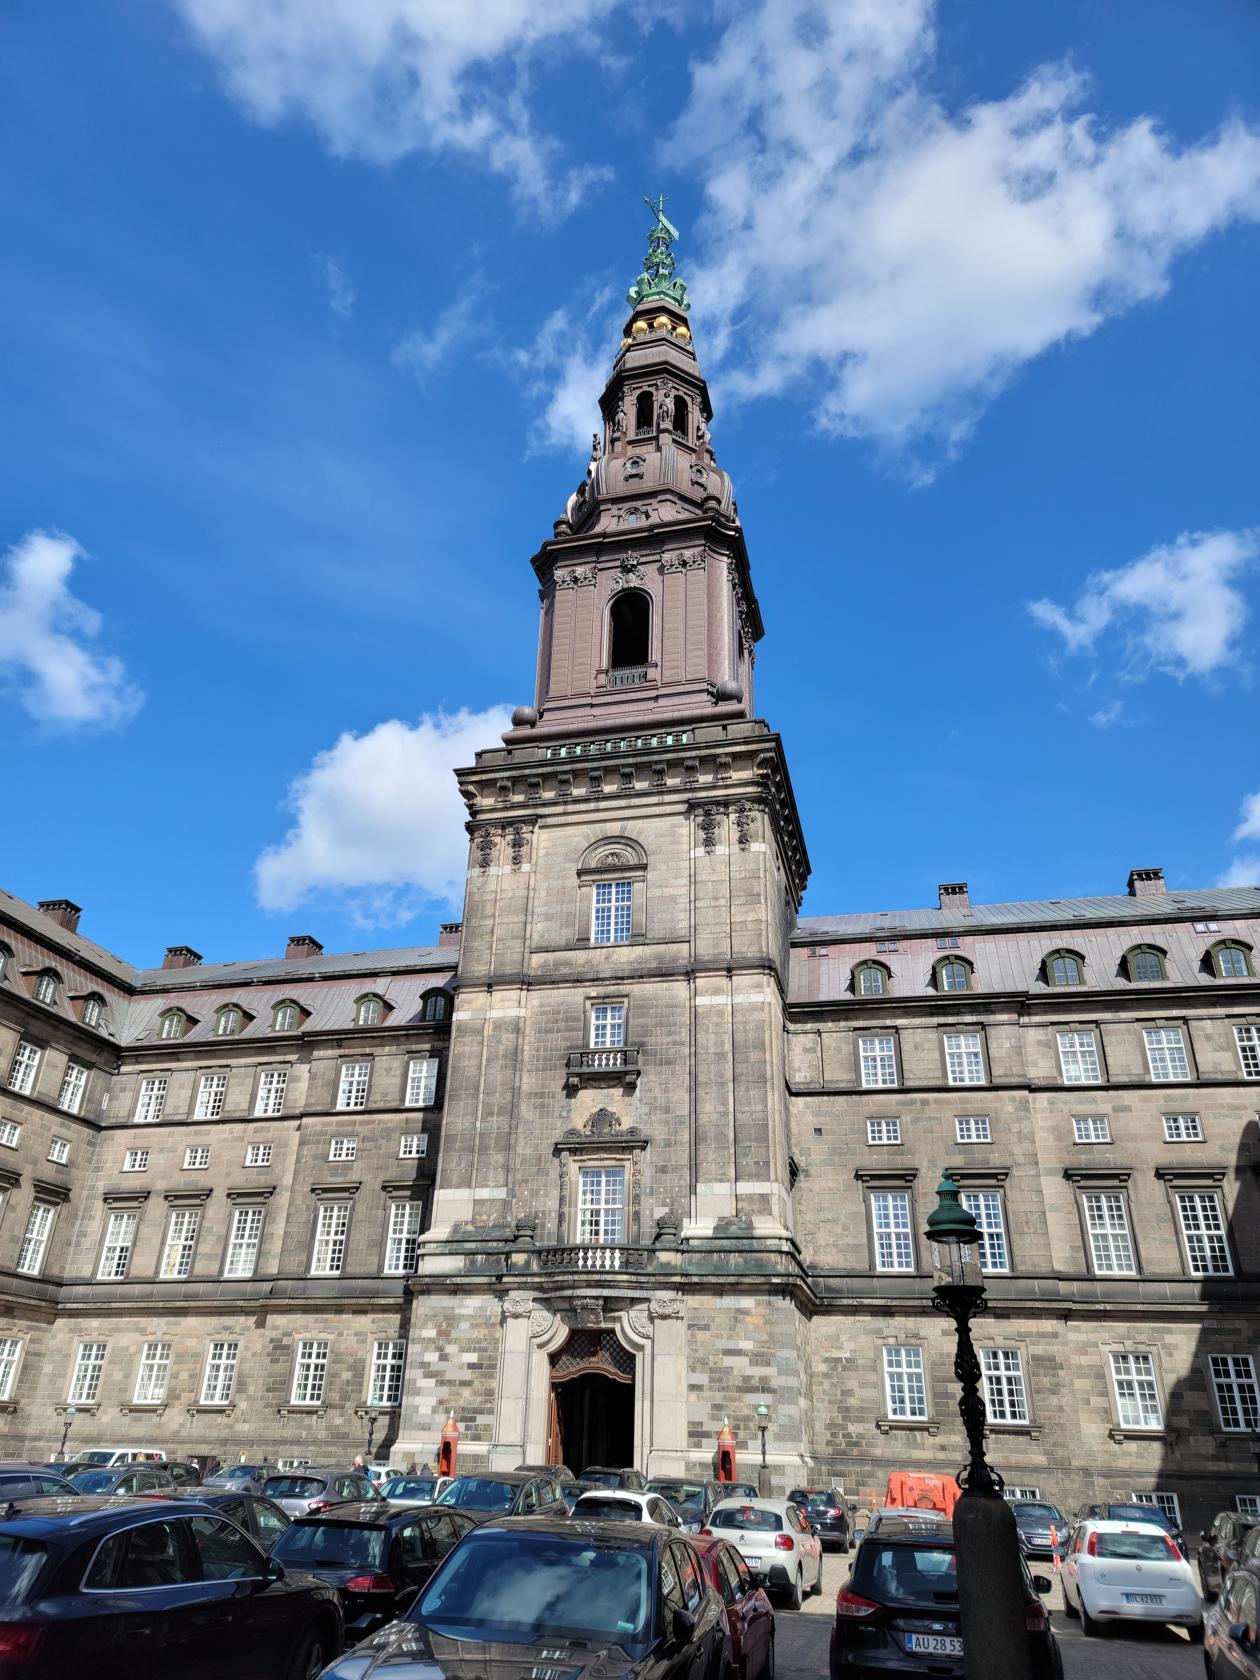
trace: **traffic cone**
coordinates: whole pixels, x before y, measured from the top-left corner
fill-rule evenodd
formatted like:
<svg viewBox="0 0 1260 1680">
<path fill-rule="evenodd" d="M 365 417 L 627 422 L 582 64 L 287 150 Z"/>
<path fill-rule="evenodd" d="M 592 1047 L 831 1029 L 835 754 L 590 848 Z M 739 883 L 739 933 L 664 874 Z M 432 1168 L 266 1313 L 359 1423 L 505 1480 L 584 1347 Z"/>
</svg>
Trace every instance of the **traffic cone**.
<svg viewBox="0 0 1260 1680">
<path fill-rule="evenodd" d="M 1057 1541 L 1057 1530 L 1053 1523 L 1050 1528 L 1050 1537 L 1052 1552 L 1053 1566 L 1056 1571 L 1061 1571 L 1061 1565 Z"/>
</svg>

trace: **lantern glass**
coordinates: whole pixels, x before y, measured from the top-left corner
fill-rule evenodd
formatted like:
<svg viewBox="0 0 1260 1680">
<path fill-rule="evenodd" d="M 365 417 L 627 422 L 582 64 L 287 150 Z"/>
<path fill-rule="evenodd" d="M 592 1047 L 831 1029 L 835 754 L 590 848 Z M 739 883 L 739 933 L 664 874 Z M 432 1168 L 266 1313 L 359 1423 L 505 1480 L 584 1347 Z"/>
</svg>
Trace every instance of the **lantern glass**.
<svg viewBox="0 0 1260 1680">
<path fill-rule="evenodd" d="M 932 1264 L 934 1285 L 974 1288 L 983 1287 L 983 1280 L 979 1260 L 979 1251 L 976 1245 L 951 1242 L 931 1242 L 929 1246 Z"/>
</svg>

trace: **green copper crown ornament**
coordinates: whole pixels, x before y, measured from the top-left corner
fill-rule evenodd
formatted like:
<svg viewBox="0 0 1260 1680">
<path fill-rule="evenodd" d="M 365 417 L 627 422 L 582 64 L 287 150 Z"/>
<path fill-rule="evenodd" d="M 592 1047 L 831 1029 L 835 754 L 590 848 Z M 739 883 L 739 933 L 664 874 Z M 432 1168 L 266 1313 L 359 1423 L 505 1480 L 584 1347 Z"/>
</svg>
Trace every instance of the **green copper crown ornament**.
<svg viewBox="0 0 1260 1680">
<path fill-rule="evenodd" d="M 937 1206 L 926 1220 L 926 1234 L 931 1241 L 961 1244 L 977 1244 L 980 1234 L 976 1220 L 960 1203 L 958 1185 L 947 1167 L 937 1188 Z"/>
<path fill-rule="evenodd" d="M 658 298 L 671 303 L 685 312 L 690 309 L 685 281 L 675 277 L 675 261 L 671 248 L 673 241 L 679 237 L 678 231 L 664 215 L 665 196 L 661 194 L 656 202 L 645 197 L 644 201 L 657 217 L 648 235 L 648 251 L 643 271 L 627 293 L 627 301 L 631 308 Z"/>
</svg>

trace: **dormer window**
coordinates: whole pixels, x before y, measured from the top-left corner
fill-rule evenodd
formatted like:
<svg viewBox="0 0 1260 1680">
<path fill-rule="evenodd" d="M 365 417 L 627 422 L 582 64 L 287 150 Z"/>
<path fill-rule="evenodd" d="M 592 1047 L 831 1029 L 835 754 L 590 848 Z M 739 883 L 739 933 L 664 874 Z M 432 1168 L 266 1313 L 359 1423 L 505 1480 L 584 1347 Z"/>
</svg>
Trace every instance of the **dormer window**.
<svg viewBox="0 0 1260 1680">
<path fill-rule="evenodd" d="M 961 992 L 971 990 L 971 966 L 964 960 L 956 956 L 939 960 L 934 964 L 935 981 L 937 990 L 943 992 Z"/>
<path fill-rule="evenodd" d="M 56 1004 L 59 981 L 59 977 L 52 970 L 45 970 L 38 975 L 35 982 L 33 994 L 35 1001 L 48 1005 Z"/>
<path fill-rule="evenodd" d="M 176 1040 L 182 1038 L 187 1030 L 188 1018 L 180 1009 L 169 1009 L 160 1015 L 159 1038 L 163 1040 Z"/>
<path fill-rule="evenodd" d="M 217 1010 L 215 1018 L 215 1036 L 236 1036 L 242 1031 L 244 1017 L 241 1008 L 236 1005 L 228 1005 Z"/>
<path fill-rule="evenodd" d="M 635 405 L 635 430 L 637 435 L 651 434 L 654 428 L 654 407 L 652 393 L 644 391 L 638 394 Z"/>
<path fill-rule="evenodd" d="M 1156 946 L 1137 946 L 1125 953 L 1125 965 L 1129 980 L 1135 983 L 1164 981 L 1167 977 L 1165 963 L 1165 953 Z"/>
<path fill-rule="evenodd" d="M 884 996 L 891 990 L 891 971 L 883 964 L 872 962 L 856 965 L 853 974 L 853 988 L 856 996 Z"/>
<path fill-rule="evenodd" d="M 91 995 L 83 1000 L 81 1011 L 82 1024 L 89 1028 L 98 1028 L 101 1024 L 104 1014 L 104 1000 L 97 995 Z"/>
<path fill-rule="evenodd" d="M 449 1018 L 450 998 L 445 991 L 433 991 L 426 995 L 422 1003 L 421 1019 L 427 1022 L 444 1022 Z"/>
<path fill-rule="evenodd" d="M 379 1025 L 384 1018 L 385 1010 L 384 1002 L 378 995 L 370 994 L 358 998 L 355 1007 L 355 1025 L 361 1027 L 369 1027 Z"/>
<path fill-rule="evenodd" d="M 272 1031 L 277 1032 L 291 1032 L 297 1029 L 300 1019 L 299 1006 L 294 1002 L 287 1000 L 276 1005 L 273 1010 L 272 1021 Z"/>
<path fill-rule="evenodd" d="M 1222 941 L 1212 947 L 1209 954 L 1214 973 L 1219 978 L 1245 978 L 1252 975 L 1251 949 L 1240 941 Z"/>
<path fill-rule="evenodd" d="M 12 953 L 7 946 L 0 945 L 0 980 L 5 977 L 12 958 Z"/>
<path fill-rule="evenodd" d="M 687 440 L 689 436 L 689 408 L 686 399 L 680 395 L 674 397 L 673 410 L 673 430 L 676 436 Z"/>
<path fill-rule="evenodd" d="M 1056 951 L 1048 954 L 1044 960 L 1045 977 L 1047 984 L 1056 987 L 1078 986 L 1083 984 L 1084 961 L 1079 954 L 1067 951 Z"/>
</svg>

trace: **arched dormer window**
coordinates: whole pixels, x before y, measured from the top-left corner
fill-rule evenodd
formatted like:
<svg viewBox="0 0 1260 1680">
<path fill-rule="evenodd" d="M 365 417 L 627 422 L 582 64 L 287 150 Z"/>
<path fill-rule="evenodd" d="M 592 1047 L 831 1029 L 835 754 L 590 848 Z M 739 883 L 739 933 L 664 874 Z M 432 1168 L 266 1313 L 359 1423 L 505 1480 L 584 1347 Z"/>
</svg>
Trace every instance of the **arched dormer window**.
<svg viewBox="0 0 1260 1680">
<path fill-rule="evenodd" d="M 100 1028 L 105 1012 L 105 1004 L 103 998 L 96 994 L 91 994 L 83 999 L 81 1006 L 81 1021 L 84 1026 L 90 1028 Z"/>
<path fill-rule="evenodd" d="M 934 978 L 936 989 L 941 992 L 961 992 L 970 990 L 972 986 L 972 966 L 967 959 L 955 955 L 939 959 L 933 965 Z"/>
<path fill-rule="evenodd" d="M 1215 977 L 1225 979 L 1250 977 L 1253 973 L 1251 948 L 1240 940 L 1219 941 L 1209 949 L 1208 954 Z"/>
<path fill-rule="evenodd" d="M 292 1000 L 282 1000 L 273 1007 L 271 1028 L 273 1032 L 291 1032 L 297 1030 L 300 1023 L 302 1012 L 300 1006 Z"/>
<path fill-rule="evenodd" d="M 173 1008 L 163 1012 L 159 1019 L 159 1038 L 163 1040 L 176 1040 L 184 1037 L 189 1025 L 189 1018 L 182 1010 Z"/>
<path fill-rule="evenodd" d="M 686 399 L 680 395 L 674 397 L 673 408 L 673 430 L 675 435 L 685 440 L 689 439 L 689 408 Z"/>
<path fill-rule="evenodd" d="M 1044 971 L 1047 984 L 1054 987 L 1080 986 L 1084 981 L 1084 958 L 1078 953 L 1066 950 L 1049 952 L 1044 959 Z"/>
<path fill-rule="evenodd" d="M 57 1000 L 60 982 L 60 976 L 53 970 L 44 970 L 37 975 L 33 990 L 34 999 L 42 1004 L 53 1005 Z"/>
<path fill-rule="evenodd" d="M 651 434 L 653 430 L 654 416 L 654 407 L 652 394 L 647 391 L 642 391 L 637 396 L 635 406 L 635 434 Z"/>
<path fill-rule="evenodd" d="M 355 1005 L 355 1025 L 361 1027 L 369 1027 L 379 1025 L 384 1019 L 386 1011 L 384 1000 L 378 994 L 365 994 L 357 999 Z"/>
<path fill-rule="evenodd" d="M 6 945 L 0 945 L 0 979 L 4 979 L 7 975 L 9 965 L 12 959 L 12 952 Z"/>
<path fill-rule="evenodd" d="M 244 1014 L 239 1005 L 230 1004 L 221 1007 L 216 1011 L 214 1032 L 216 1036 L 236 1036 L 243 1030 Z"/>
<path fill-rule="evenodd" d="M 1166 963 L 1166 953 L 1161 948 L 1151 945 L 1140 945 L 1125 952 L 1124 964 L 1128 979 L 1135 983 L 1163 981 L 1167 978 Z"/>
<path fill-rule="evenodd" d="M 422 1000 L 421 1019 L 427 1022 L 444 1022 L 449 1018 L 450 1006 L 450 995 L 441 989 L 426 993 Z"/>
<path fill-rule="evenodd" d="M 651 603 L 649 596 L 642 590 L 628 589 L 615 594 L 609 609 L 609 648 L 608 667 L 610 671 L 625 671 L 631 668 L 644 668 L 645 674 L 650 651 Z"/>
<path fill-rule="evenodd" d="M 891 972 L 885 964 L 869 961 L 855 965 L 853 972 L 853 988 L 855 996 L 886 996 L 891 990 Z"/>
</svg>

